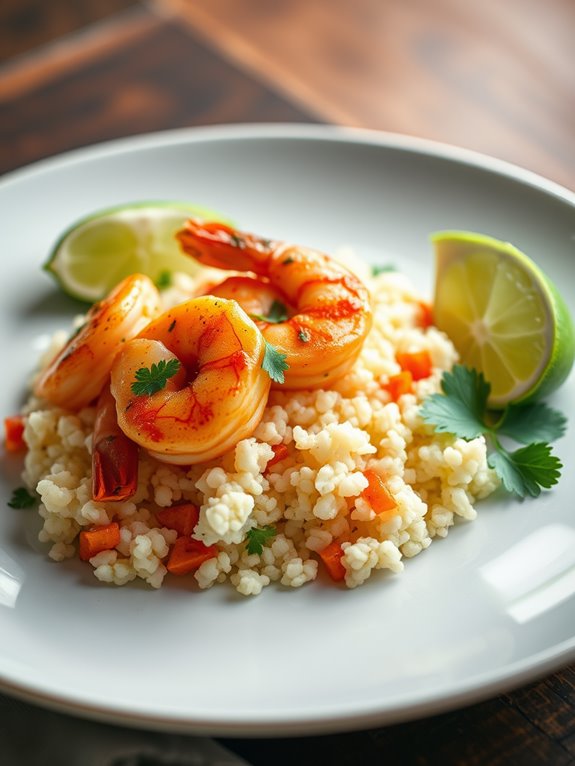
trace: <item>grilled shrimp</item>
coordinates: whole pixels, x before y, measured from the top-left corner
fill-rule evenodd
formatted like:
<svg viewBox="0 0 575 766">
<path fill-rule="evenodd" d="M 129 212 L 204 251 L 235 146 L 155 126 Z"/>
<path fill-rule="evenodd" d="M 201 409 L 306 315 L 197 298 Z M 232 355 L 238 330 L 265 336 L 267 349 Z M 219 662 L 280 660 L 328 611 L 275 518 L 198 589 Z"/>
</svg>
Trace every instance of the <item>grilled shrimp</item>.
<svg viewBox="0 0 575 766">
<path fill-rule="evenodd" d="M 146 326 L 138 337 L 125 343 L 114 360 L 111 373 L 111 390 L 116 402 L 118 422 L 123 432 L 157 459 L 165 462 L 188 465 L 211 459 L 222 454 L 255 431 L 266 405 L 271 382 L 269 375 L 261 368 L 266 347 L 263 335 L 236 302 L 210 296 L 203 296 L 183 303 L 169 310 Z M 170 371 L 159 390 L 135 394 L 139 370 Z"/>
<path fill-rule="evenodd" d="M 212 295 L 236 300 L 256 321 L 265 339 L 287 357 L 288 368 L 282 388 L 294 389 L 315 388 L 327 385 L 347 372 L 357 358 L 371 325 L 372 315 L 368 290 L 356 276 L 325 254 L 309 248 L 271 240 L 238 231 L 224 224 L 190 219 L 177 235 L 183 251 L 207 266 L 249 273 L 244 276 L 232 276 L 209 290 Z M 276 316 L 272 317 L 268 314 L 275 302 Z"/>
<path fill-rule="evenodd" d="M 134 273 L 118 284 L 105 299 L 93 305 L 88 312 L 85 322 L 41 373 L 34 384 L 34 394 L 54 404 L 76 411 L 89 404 L 98 397 L 107 381 L 115 355 L 122 344 L 139 333 L 160 311 L 159 293 L 152 281 L 144 275 Z"/>
</svg>

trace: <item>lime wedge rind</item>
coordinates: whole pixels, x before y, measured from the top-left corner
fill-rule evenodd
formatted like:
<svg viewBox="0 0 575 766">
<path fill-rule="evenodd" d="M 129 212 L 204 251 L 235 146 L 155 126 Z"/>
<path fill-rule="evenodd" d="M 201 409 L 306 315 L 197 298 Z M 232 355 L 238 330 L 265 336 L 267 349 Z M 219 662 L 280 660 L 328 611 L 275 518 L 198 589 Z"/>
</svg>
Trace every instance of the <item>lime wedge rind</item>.
<svg viewBox="0 0 575 766">
<path fill-rule="evenodd" d="M 155 281 L 165 272 L 180 271 L 191 274 L 197 273 L 199 267 L 195 261 L 182 253 L 173 235 L 188 217 L 197 217 L 231 223 L 227 217 L 206 207 L 187 202 L 163 200 L 143 200 L 100 209 L 77 220 L 62 233 L 48 255 L 43 267 L 57 282 L 63 291 L 72 297 L 85 302 L 92 303 L 102 298 L 123 278 L 134 272 L 144 273 Z"/>
<path fill-rule="evenodd" d="M 569 375 L 575 356 L 575 331 L 570 313 L 557 288 L 534 262 L 512 244 L 484 235 L 466 231 L 449 230 L 434 233 L 431 238 L 436 254 L 436 270 L 434 319 L 438 327 L 450 334 L 464 364 L 467 358 L 473 358 L 475 366 L 480 367 L 493 387 L 489 406 L 502 409 L 509 401 L 525 402 L 544 397 L 558 388 Z M 498 282 L 490 294 L 482 316 L 476 317 L 478 305 L 473 292 L 483 264 L 485 278 Z M 496 352 L 501 360 L 498 379 L 490 380 L 489 359 L 493 360 Z M 516 361 L 507 359 L 500 349 L 514 337 L 517 344 L 511 355 Z M 482 343 L 476 340 L 470 318 L 481 323 Z M 523 349 L 533 358 L 524 359 L 517 365 L 517 349 Z M 518 374 L 514 367 L 528 368 L 529 374 Z M 456 299 L 451 300 L 453 289 L 460 286 Z M 461 331 L 467 323 L 470 332 Z M 480 287 L 485 294 L 485 282 Z M 475 283 L 470 277 L 473 272 Z"/>
</svg>

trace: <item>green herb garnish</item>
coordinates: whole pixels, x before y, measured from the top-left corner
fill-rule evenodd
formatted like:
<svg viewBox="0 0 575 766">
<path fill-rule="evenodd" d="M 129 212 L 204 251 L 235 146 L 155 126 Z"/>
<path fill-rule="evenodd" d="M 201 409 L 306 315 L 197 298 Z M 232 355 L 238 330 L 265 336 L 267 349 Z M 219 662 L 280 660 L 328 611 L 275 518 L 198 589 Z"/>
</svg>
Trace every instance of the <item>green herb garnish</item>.
<svg viewBox="0 0 575 766">
<path fill-rule="evenodd" d="M 392 264 L 384 264 L 380 265 L 376 264 L 371 266 L 371 276 L 375 277 L 383 273 L 397 271 L 396 267 Z"/>
<path fill-rule="evenodd" d="M 168 270 L 162 270 L 159 274 L 155 282 L 156 287 L 161 290 L 170 287 L 172 284 L 172 273 Z"/>
<path fill-rule="evenodd" d="M 15 509 L 26 509 L 34 507 L 37 504 L 38 500 L 37 496 L 33 495 L 24 487 L 20 487 L 12 491 L 12 496 L 10 501 L 8 501 L 8 506 Z"/>
<path fill-rule="evenodd" d="M 424 401 L 421 410 L 422 420 L 435 426 L 437 432 L 451 433 L 464 439 L 469 440 L 483 434 L 491 450 L 487 462 L 497 473 L 506 489 L 520 497 L 528 496 L 537 497 L 543 488 L 549 488 L 557 483 L 562 465 L 559 459 L 552 454 L 549 442 L 562 436 L 566 429 L 566 419 L 562 414 L 543 403 L 526 404 L 509 404 L 502 414 L 490 412 L 486 406 L 491 387 L 482 374 L 476 370 L 457 364 L 451 372 L 444 373 L 441 384 L 443 394 L 433 394 Z M 517 442 L 527 445 L 514 451 L 507 450 L 500 441 L 500 436 L 505 436 Z"/>
<path fill-rule="evenodd" d="M 248 531 L 246 536 L 247 542 L 247 550 L 248 554 L 256 554 L 261 555 L 264 547 L 277 534 L 277 530 L 272 525 L 268 525 L 262 528 L 253 528 Z"/>
<path fill-rule="evenodd" d="M 267 315 L 252 314 L 249 316 L 257 321 L 264 321 L 270 323 L 278 323 L 286 321 L 288 317 L 287 308 L 283 303 L 277 300 L 274 300 Z"/>
<path fill-rule="evenodd" d="M 298 337 L 300 341 L 306 343 L 310 341 L 311 339 L 311 334 L 309 330 L 305 328 L 301 328 L 298 332 Z"/>
<path fill-rule="evenodd" d="M 139 368 L 135 374 L 136 380 L 132 383 L 131 389 L 136 396 L 151 395 L 161 390 L 165 387 L 167 380 L 175 375 L 179 370 L 181 365 L 178 359 L 171 359 L 168 361 L 162 360 L 156 364 L 154 362 L 150 368 Z"/>
<path fill-rule="evenodd" d="M 267 372 L 273 381 L 282 384 L 285 382 L 284 371 L 290 368 L 286 361 L 287 355 L 279 351 L 271 344 L 265 341 L 265 348 L 264 357 L 261 366 L 263 370 Z"/>
</svg>

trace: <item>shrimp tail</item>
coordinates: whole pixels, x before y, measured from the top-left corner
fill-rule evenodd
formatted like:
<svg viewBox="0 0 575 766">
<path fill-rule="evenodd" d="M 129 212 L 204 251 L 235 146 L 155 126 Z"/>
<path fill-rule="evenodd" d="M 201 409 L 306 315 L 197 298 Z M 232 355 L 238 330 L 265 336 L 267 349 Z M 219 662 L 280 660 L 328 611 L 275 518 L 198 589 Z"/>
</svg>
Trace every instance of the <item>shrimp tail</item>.
<svg viewBox="0 0 575 766">
<path fill-rule="evenodd" d="M 269 256 L 278 246 L 277 242 L 240 231 L 220 222 L 212 221 L 206 222 L 199 219 L 189 219 L 181 230 L 175 235 L 183 252 L 192 257 L 205 266 L 243 271 L 251 271 L 261 276 L 267 276 Z"/>
<path fill-rule="evenodd" d="M 107 385 L 99 397 L 93 437 L 92 454 L 92 496 L 95 501 L 120 501 L 127 500 L 135 494 L 138 481 L 138 446 L 122 432 L 117 422 L 115 401 Z"/>
</svg>

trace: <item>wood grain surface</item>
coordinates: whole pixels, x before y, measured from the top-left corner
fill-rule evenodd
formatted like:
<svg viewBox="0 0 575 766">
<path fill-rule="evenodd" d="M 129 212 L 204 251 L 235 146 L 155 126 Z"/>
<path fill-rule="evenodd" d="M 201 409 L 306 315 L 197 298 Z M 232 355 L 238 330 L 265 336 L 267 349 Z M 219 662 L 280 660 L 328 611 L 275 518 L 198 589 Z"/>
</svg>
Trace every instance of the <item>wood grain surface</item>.
<svg viewBox="0 0 575 766">
<path fill-rule="evenodd" d="M 6 0 L 0 7 L 0 173 L 49 155 L 111 138 L 182 126 L 240 122 L 333 122 L 406 132 L 481 150 L 517 163 L 575 188 L 575 120 L 573 31 L 575 27 L 574 0 L 484 0 L 480 4 L 463 0 L 319 0 L 155 0 L 147 3 L 124 0 Z M 401 725 L 335 736 L 261 740 L 226 740 L 226 744 L 255 764 L 376 764 L 474 766 L 515 764 L 561 766 L 575 762 L 575 669 L 571 666 L 528 687 L 464 709 Z"/>
<path fill-rule="evenodd" d="M 221 53 L 288 95 L 322 120 L 417 135 L 478 150 L 520 164 L 575 189 L 575 112 L 574 63 L 575 1 L 567 0 L 486 0 L 475 2 L 468 0 L 336 0 L 313 2 L 306 0 L 156 0 L 155 6 L 172 8 L 204 35 Z"/>
</svg>

